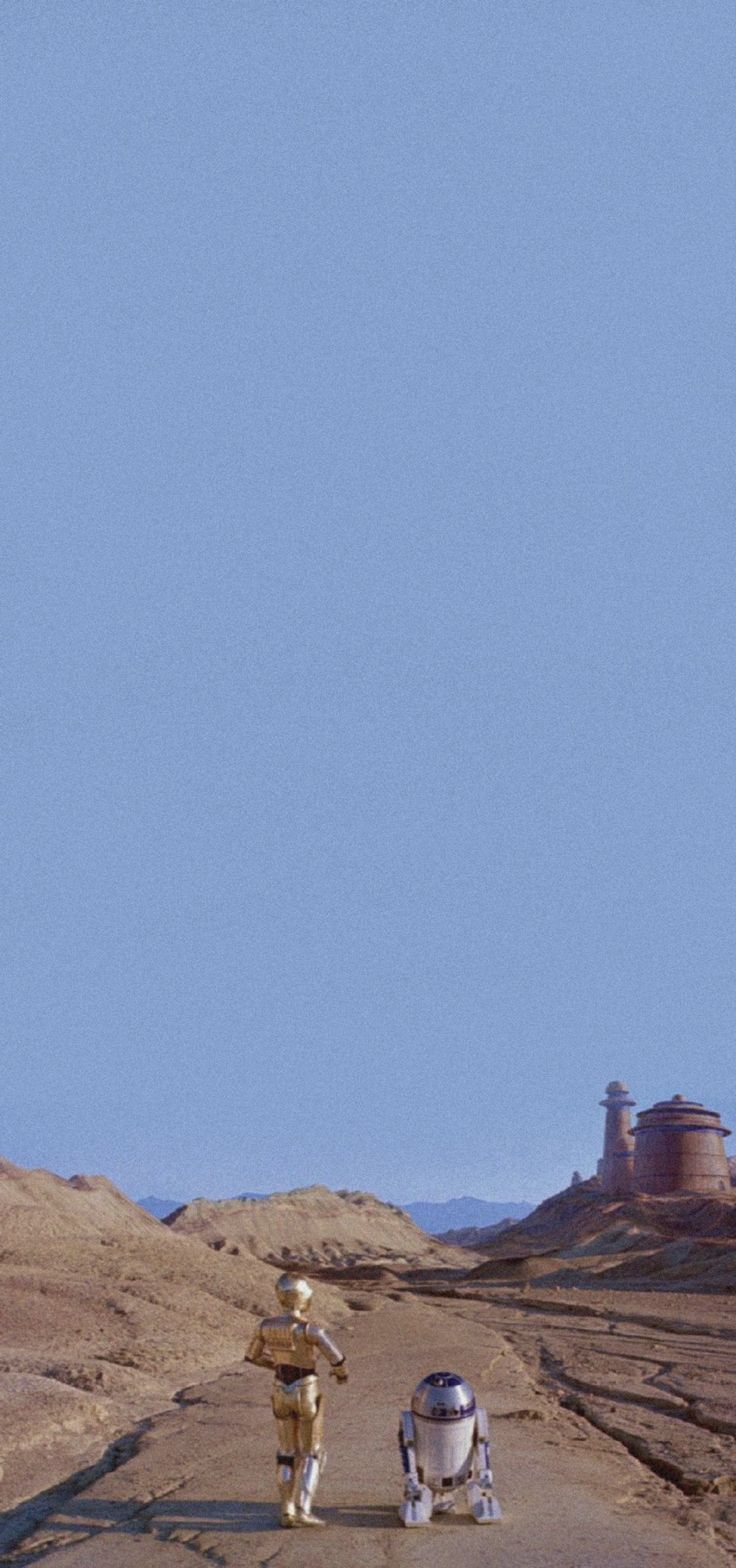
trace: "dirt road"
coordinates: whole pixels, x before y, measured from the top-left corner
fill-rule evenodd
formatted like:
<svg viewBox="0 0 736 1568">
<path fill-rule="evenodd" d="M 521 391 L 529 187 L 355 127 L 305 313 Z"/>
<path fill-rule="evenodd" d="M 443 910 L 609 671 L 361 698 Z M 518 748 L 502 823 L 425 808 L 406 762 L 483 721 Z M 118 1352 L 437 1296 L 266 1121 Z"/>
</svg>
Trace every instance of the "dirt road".
<svg viewBox="0 0 736 1568">
<path fill-rule="evenodd" d="M 185 1394 L 177 1409 L 154 1418 L 119 1466 L 73 1496 L 57 1496 L 55 1509 L 33 1531 L 26 1515 L 24 1538 L 14 1546 L 6 1542 L 3 1564 L 77 1568 L 192 1568 L 198 1558 L 219 1568 L 420 1568 L 614 1568 L 712 1568 L 730 1561 L 707 1518 L 700 1516 L 675 1485 L 656 1475 L 578 1413 L 564 1409 L 526 1369 L 504 1334 L 493 1327 L 493 1309 L 474 1301 L 437 1303 L 367 1294 L 341 1338 L 349 1358 L 350 1382 L 342 1389 L 329 1382 L 326 1435 L 329 1460 L 317 1504 L 329 1527 L 321 1531 L 280 1531 L 274 1487 L 274 1443 L 267 1374 L 245 1365 Z M 467 1515 L 448 1515 L 423 1531 L 404 1531 L 396 1518 L 402 1480 L 396 1445 L 398 1413 L 420 1376 L 436 1368 L 453 1368 L 468 1377 L 491 1414 L 497 1491 L 505 1516 L 499 1524 L 480 1528 Z"/>
</svg>

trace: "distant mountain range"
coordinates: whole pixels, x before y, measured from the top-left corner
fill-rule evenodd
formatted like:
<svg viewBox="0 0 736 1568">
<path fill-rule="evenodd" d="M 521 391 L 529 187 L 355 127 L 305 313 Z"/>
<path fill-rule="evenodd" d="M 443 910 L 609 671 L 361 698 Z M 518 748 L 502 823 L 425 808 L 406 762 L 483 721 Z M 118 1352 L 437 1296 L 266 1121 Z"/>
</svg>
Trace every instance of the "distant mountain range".
<svg viewBox="0 0 736 1568">
<path fill-rule="evenodd" d="M 182 1205 L 181 1201 L 153 1196 L 149 1196 L 136 1201 L 141 1208 L 157 1219 L 162 1220 Z"/>
<path fill-rule="evenodd" d="M 464 1196 L 439 1202 L 419 1201 L 401 1205 L 419 1227 L 430 1234 L 439 1235 L 449 1231 L 471 1227 L 486 1228 L 497 1224 L 505 1219 L 519 1220 L 527 1216 L 535 1206 L 525 1202 L 493 1202 L 470 1196 Z"/>
<path fill-rule="evenodd" d="M 472 1227 L 490 1227 L 505 1219 L 519 1220 L 532 1212 L 533 1205 L 523 1202 L 492 1202 L 469 1196 L 439 1202 L 418 1201 L 400 1205 L 421 1229 L 432 1235 Z M 158 1219 L 163 1220 L 189 1200 L 171 1199 L 149 1196 L 138 1200 L 139 1206 Z M 269 1195 L 261 1193 L 245 1192 L 235 1196 L 245 1199 L 259 1199 Z"/>
</svg>

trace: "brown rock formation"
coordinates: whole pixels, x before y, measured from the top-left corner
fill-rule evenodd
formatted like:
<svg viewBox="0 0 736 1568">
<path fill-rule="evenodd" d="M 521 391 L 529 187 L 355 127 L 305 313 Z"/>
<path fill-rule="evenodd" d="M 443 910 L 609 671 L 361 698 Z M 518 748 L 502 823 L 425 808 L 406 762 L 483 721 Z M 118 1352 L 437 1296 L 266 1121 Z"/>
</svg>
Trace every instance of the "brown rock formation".
<svg viewBox="0 0 736 1568">
<path fill-rule="evenodd" d="M 590 1182 L 551 1197 L 524 1219 L 483 1244 L 476 1240 L 476 1250 L 484 1253 L 488 1261 L 475 1269 L 472 1278 L 506 1279 L 512 1260 L 518 1274 L 521 1263 L 533 1263 L 530 1273 L 555 1283 L 616 1286 L 644 1284 L 647 1288 L 676 1288 L 679 1283 L 694 1291 L 736 1290 L 736 1190 L 723 1194 L 653 1196 L 632 1194 L 616 1198 Z"/>
</svg>

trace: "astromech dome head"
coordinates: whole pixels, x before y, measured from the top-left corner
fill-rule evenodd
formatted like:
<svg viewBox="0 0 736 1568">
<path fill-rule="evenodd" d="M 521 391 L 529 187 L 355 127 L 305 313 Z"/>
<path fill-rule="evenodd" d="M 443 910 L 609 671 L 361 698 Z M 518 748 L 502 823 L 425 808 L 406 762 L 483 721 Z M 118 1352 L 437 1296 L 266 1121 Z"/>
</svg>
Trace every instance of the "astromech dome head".
<svg viewBox="0 0 736 1568">
<path fill-rule="evenodd" d="M 300 1313 L 305 1312 L 309 1306 L 313 1295 L 313 1290 L 305 1278 L 285 1273 L 278 1278 L 275 1287 L 276 1294 L 280 1304 L 289 1311 Z"/>
<path fill-rule="evenodd" d="M 443 1371 L 428 1374 L 417 1386 L 411 1398 L 411 1411 L 418 1417 L 441 1422 L 458 1421 L 474 1414 L 476 1406 L 474 1392 L 469 1383 L 456 1373 Z"/>
</svg>

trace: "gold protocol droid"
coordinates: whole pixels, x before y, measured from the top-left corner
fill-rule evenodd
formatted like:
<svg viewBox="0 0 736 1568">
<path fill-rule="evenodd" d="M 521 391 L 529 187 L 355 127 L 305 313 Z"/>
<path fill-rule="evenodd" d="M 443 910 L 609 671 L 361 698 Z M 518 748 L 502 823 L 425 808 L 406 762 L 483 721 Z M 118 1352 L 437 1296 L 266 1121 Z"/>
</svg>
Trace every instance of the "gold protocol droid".
<svg viewBox="0 0 736 1568">
<path fill-rule="evenodd" d="M 322 1444 L 323 1416 L 322 1397 L 316 1372 L 317 1354 L 321 1353 L 330 1362 L 330 1374 L 345 1383 L 348 1375 L 344 1356 L 325 1330 L 305 1317 L 314 1293 L 305 1279 L 284 1274 L 276 1282 L 276 1292 L 280 1305 L 285 1309 L 282 1315 L 262 1320 L 252 1339 L 245 1359 L 256 1365 L 272 1369 L 275 1374 L 272 1396 L 272 1406 L 278 1433 L 277 1479 L 281 1505 L 281 1524 L 285 1527 L 320 1525 L 325 1522 L 312 1513 L 312 1505 L 326 1456 Z"/>
</svg>

